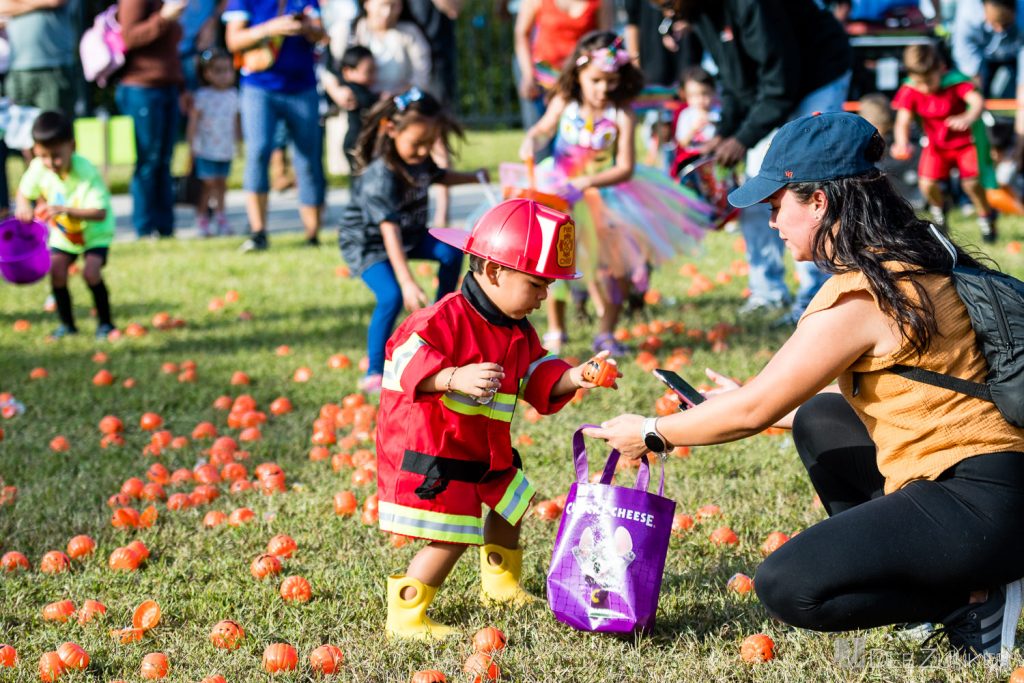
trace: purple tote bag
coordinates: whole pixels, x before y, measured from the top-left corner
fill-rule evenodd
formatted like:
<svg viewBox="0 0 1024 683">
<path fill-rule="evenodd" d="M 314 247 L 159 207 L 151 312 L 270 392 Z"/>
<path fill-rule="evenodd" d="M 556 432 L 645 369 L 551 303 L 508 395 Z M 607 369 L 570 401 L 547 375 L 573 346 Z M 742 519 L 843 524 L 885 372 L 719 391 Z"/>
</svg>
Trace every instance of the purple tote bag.
<svg viewBox="0 0 1024 683">
<path fill-rule="evenodd" d="M 549 605 L 557 619 L 579 630 L 624 633 L 653 628 L 676 503 L 664 497 L 664 466 L 657 495 L 648 492 L 650 467 L 646 456 L 642 459 L 634 488 L 611 485 L 620 452 L 611 451 L 599 483 L 590 484 L 587 455 L 582 430 L 585 425 L 572 436 L 577 481 L 571 485 L 556 539 L 547 579 L 547 596 Z"/>
</svg>

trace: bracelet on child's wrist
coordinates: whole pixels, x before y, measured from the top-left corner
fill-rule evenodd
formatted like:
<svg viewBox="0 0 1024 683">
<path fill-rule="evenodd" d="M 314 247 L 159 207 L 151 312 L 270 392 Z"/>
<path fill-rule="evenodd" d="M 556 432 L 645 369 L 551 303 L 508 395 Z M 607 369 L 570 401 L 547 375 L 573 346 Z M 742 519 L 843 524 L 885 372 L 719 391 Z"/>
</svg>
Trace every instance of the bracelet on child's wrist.
<svg viewBox="0 0 1024 683">
<path fill-rule="evenodd" d="M 455 374 L 459 367 L 453 366 L 452 368 L 445 386 L 445 391 L 449 393 L 452 389 L 451 385 L 453 381 Z"/>
</svg>

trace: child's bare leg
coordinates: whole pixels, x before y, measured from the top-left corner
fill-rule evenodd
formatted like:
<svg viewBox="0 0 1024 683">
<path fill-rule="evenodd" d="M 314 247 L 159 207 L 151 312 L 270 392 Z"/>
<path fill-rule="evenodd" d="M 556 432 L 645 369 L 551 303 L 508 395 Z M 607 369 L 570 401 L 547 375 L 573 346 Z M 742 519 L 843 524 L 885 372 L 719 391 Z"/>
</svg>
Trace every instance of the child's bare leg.
<svg viewBox="0 0 1024 683">
<path fill-rule="evenodd" d="M 428 586 L 438 587 L 445 580 L 465 550 L 465 545 L 436 542 L 429 543 L 416 554 L 406 570 L 406 576 L 413 578 Z M 416 588 L 407 585 L 402 591 L 401 598 L 410 599 L 415 596 Z"/>
<path fill-rule="evenodd" d="M 935 207 L 942 208 L 944 203 L 944 198 L 938 183 L 936 180 L 921 177 L 919 180 L 919 188 L 923 196 L 931 207 Z"/>
<path fill-rule="evenodd" d="M 983 189 L 978 177 L 961 179 L 961 186 L 965 193 L 969 197 L 977 212 L 978 216 L 986 216 L 992 213 Z"/>
<path fill-rule="evenodd" d="M 513 550 L 517 548 L 519 543 L 521 524 L 513 525 L 492 510 L 486 516 L 483 529 L 485 543 L 498 545 Z M 496 553 L 491 553 L 488 558 L 489 563 L 496 565 L 501 563 L 501 558 Z"/>
<path fill-rule="evenodd" d="M 225 210 L 226 182 L 226 178 L 215 178 L 210 181 L 210 203 L 215 214 L 222 214 Z"/>
<path fill-rule="evenodd" d="M 550 351 L 556 353 L 560 352 L 565 334 L 566 301 L 561 296 L 560 292 L 548 297 L 546 309 L 548 324 L 548 330 L 544 337 L 544 346 Z"/>
</svg>

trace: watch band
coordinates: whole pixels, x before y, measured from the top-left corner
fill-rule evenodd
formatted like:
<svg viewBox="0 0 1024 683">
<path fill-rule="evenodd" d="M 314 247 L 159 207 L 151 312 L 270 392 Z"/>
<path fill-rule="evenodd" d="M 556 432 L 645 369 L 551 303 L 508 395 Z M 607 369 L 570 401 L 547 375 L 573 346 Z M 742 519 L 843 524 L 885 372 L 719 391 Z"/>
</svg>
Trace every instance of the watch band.
<svg viewBox="0 0 1024 683">
<path fill-rule="evenodd" d="M 653 452 L 662 454 L 668 451 L 668 442 L 658 431 L 656 427 L 657 417 L 645 418 L 642 424 L 642 437 L 646 447 Z M 660 448 L 656 447 L 658 442 L 660 442 Z"/>
</svg>

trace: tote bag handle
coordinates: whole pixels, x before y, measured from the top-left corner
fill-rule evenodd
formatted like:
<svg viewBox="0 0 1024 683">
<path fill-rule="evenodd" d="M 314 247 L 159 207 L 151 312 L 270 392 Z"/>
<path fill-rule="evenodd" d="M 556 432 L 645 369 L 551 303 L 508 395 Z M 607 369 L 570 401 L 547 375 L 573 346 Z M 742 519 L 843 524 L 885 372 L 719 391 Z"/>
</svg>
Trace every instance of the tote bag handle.
<svg viewBox="0 0 1024 683">
<path fill-rule="evenodd" d="M 577 429 L 573 436 L 573 454 L 578 483 L 589 483 L 589 474 L 588 457 L 584 440 L 583 429 L 591 427 L 598 427 L 598 425 L 584 424 Z M 646 454 L 641 457 L 636 481 L 633 488 L 646 491 L 650 481 L 650 464 Z M 612 449 L 599 482 L 604 485 L 611 484 L 620 453 L 617 449 Z M 663 460 L 661 462 L 661 471 L 658 495 L 664 497 L 665 473 Z"/>
</svg>

